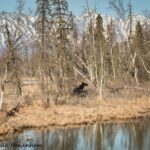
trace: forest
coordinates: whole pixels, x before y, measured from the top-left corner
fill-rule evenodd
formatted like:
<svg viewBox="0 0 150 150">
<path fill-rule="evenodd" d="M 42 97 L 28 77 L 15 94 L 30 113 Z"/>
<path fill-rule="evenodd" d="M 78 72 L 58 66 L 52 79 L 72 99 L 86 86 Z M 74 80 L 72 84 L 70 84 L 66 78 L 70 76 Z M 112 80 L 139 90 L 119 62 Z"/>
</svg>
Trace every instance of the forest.
<svg viewBox="0 0 150 150">
<path fill-rule="evenodd" d="M 1 86 L 0 95 L 0 104 L 1 118 L 0 133 L 4 133 L 4 124 L 9 121 L 9 117 L 19 117 L 15 114 L 23 114 L 37 112 L 42 111 L 41 119 L 50 115 L 59 115 L 65 113 L 63 125 L 69 124 L 66 111 L 72 110 L 72 116 L 79 115 L 78 124 L 100 120 L 106 121 L 110 118 L 112 119 L 119 109 L 120 113 L 118 118 L 121 119 L 141 117 L 145 115 L 146 111 L 142 114 L 145 109 L 150 113 L 149 101 L 150 95 L 150 11 L 146 9 L 143 15 L 143 21 L 138 20 L 134 21 L 135 14 L 130 0 L 127 6 L 123 4 L 123 0 L 109 0 L 109 6 L 116 14 L 116 18 L 110 18 L 107 25 L 104 22 L 103 14 L 101 14 L 95 9 L 90 8 L 86 0 L 86 7 L 84 11 L 88 15 L 84 18 L 85 26 L 77 25 L 76 17 L 70 10 L 67 0 L 36 0 L 36 10 L 33 23 L 31 23 L 34 28 L 28 40 L 28 31 L 22 33 L 23 23 L 22 17 L 27 15 L 23 14 L 24 4 L 23 0 L 18 0 L 15 15 L 15 25 L 11 29 L 12 25 L 5 20 L 0 26 L 1 30 L 3 30 L 5 47 L 1 50 L 0 57 L 0 82 Z M 118 41 L 115 25 L 117 19 L 124 24 L 128 24 L 127 29 L 127 38 Z M 60 117 L 56 118 L 55 122 L 50 117 L 49 124 L 61 125 Z M 111 111 L 108 117 L 103 114 L 109 106 Z M 22 128 L 28 124 L 27 121 L 20 127 Z M 28 126 L 34 126 L 37 118 L 35 117 L 34 123 Z M 126 110 L 134 111 L 128 114 Z M 91 118 L 90 114 L 93 114 L 95 118 Z M 42 126 L 40 120 L 38 126 Z M 111 112 L 115 113 L 111 117 Z M 80 116 L 84 120 L 80 121 Z M 124 113 L 128 116 L 123 117 Z M 127 108 L 123 108 L 126 104 Z M 82 110 L 83 106 L 86 109 Z M 89 109 L 90 106 L 94 108 Z M 10 130 L 9 127 L 6 132 Z M 132 107 L 136 108 L 132 110 Z"/>
</svg>

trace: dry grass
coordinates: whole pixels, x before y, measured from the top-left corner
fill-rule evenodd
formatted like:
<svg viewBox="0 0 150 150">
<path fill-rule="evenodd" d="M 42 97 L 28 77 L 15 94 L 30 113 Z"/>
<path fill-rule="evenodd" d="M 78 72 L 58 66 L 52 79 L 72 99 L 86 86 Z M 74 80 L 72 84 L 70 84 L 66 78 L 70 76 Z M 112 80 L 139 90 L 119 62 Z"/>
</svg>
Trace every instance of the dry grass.
<svg viewBox="0 0 150 150">
<path fill-rule="evenodd" d="M 150 95 L 147 90 L 145 95 L 140 91 L 135 91 L 129 90 L 120 91 L 116 93 L 109 93 L 107 90 L 104 95 L 104 100 L 100 101 L 92 89 L 88 89 L 89 93 L 94 93 L 89 96 L 84 98 L 68 95 L 59 98 L 60 101 L 64 101 L 67 103 L 63 105 L 54 105 L 54 102 L 57 96 L 56 89 L 50 83 L 49 92 L 49 97 L 51 102 L 50 106 L 46 109 L 44 109 L 41 101 L 40 90 L 39 85 L 24 85 L 23 88 L 24 98 L 19 99 L 22 105 L 20 108 L 18 113 L 11 117 L 7 117 L 5 113 L 0 113 L 0 139 L 4 135 L 8 135 L 26 128 L 34 128 L 53 127 L 57 127 L 75 126 L 83 124 L 91 124 L 97 122 L 108 122 L 125 121 L 133 119 L 143 118 L 150 115 Z M 15 89 L 11 85 L 7 85 L 5 92 L 5 103 L 7 106 L 7 111 L 16 105 L 16 98 L 18 97 L 13 97 L 10 93 L 14 93 Z M 108 98 L 107 94 L 109 96 L 109 100 Z"/>
<path fill-rule="evenodd" d="M 73 125 L 90 124 L 97 122 L 104 122 L 125 121 L 131 119 L 144 118 L 142 117 L 150 116 L 150 97 L 143 97 L 139 99 L 129 100 L 116 99 L 112 100 L 106 100 L 100 101 L 96 98 L 93 99 L 76 105 L 67 104 L 63 105 L 56 105 L 52 104 L 46 109 L 43 108 L 40 101 L 33 101 L 35 102 L 29 105 L 25 105 L 20 108 L 19 113 L 16 113 L 16 115 L 12 117 L 6 117 L 5 114 L 1 113 L 0 116 L 0 135 L 3 136 L 1 135 L 11 134 L 17 131 L 19 131 L 26 128 L 40 128 L 54 126 L 64 127 Z"/>
</svg>

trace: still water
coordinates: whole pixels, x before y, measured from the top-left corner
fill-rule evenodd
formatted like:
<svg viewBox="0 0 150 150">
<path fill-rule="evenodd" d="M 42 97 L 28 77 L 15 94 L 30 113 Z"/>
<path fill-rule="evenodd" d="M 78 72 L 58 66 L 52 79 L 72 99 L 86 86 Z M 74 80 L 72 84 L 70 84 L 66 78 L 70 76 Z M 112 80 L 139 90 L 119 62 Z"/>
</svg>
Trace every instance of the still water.
<svg viewBox="0 0 150 150">
<path fill-rule="evenodd" d="M 59 129 L 51 130 L 46 130 L 42 131 L 36 130 L 28 130 L 21 133 L 14 138 L 8 141 L 6 141 L 0 142 L 0 149 L 3 150 L 58 150 L 150 150 L 150 120 L 140 120 L 142 121 L 135 122 L 115 124 L 98 124 L 76 128 Z"/>
</svg>

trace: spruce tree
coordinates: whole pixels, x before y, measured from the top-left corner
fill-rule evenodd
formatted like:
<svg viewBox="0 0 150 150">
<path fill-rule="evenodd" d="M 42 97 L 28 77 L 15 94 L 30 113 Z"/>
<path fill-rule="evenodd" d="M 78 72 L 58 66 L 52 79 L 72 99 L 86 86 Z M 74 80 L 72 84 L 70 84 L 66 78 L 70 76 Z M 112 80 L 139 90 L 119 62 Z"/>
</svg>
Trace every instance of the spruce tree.
<svg viewBox="0 0 150 150">
<path fill-rule="evenodd" d="M 132 22 L 133 24 L 132 15 L 132 7 L 131 0 L 130 0 L 128 5 L 129 11 L 129 16 L 128 14 L 129 22 L 129 41 L 132 37 Z"/>
<path fill-rule="evenodd" d="M 111 20 L 110 22 L 107 26 L 107 44 L 108 58 L 109 58 L 108 61 L 110 63 L 110 67 L 109 65 L 108 68 L 109 73 L 113 75 L 113 78 L 117 77 L 116 76 L 116 71 L 117 65 L 116 67 L 117 63 L 116 64 L 117 60 L 115 49 L 115 46 L 117 42 L 116 41 L 116 35 L 114 27 L 114 23 L 112 19 Z"/>
<path fill-rule="evenodd" d="M 96 19 L 96 23 L 95 34 L 95 38 L 99 44 L 99 46 L 103 46 L 104 42 L 104 34 L 103 23 L 103 19 L 99 13 Z"/>
<path fill-rule="evenodd" d="M 49 49 L 47 45 L 50 43 L 49 35 L 50 29 L 49 31 L 50 25 L 49 21 L 50 17 L 50 9 L 49 0 L 37 0 L 36 2 L 37 6 L 36 15 L 37 13 L 38 17 L 35 23 L 36 28 L 38 35 L 38 40 L 39 38 L 38 44 L 38 48 L 37 48 L 39 52 L 39 60 L 40 60 L 38 65 L 39 71 L 39 76 L 41 84 L 40 85 L 41 89 L 41 93 L 43 101 L 44 106 L 47 107 L 48 101 L 49 101 L 48 94 L 48 72 L 49 68 L 48 57 L 48 49 Z"/>
<path fill-rule="evenodd" d="M 140 22 L 138 21 L 136 25 L 135 37 L 136 45 L 136 49 L 138 54 L 140 55 L 144 54 L 144 50 L 145 52 L 144 47 L 144 39 L 143 30 Z"/>
<path fill-rule="evenodd" d="M 99 13 L 96 19 L 95 35 L 95 39 L 96 53 L 97 69 L 98 67 L 97 72 L 97 73 L 99 77 L 103 74 L 105 66 L 105 58 L 106 54 L 105 56 L 106 51 L 104 51 L 105 41 L 104 32 L 103 23 L 103 19 Z"/>
<path fill-rule="evenodd" d="M 62 90 L 66 89 L 63 87 L 68 87 L 68 90 L 71 82 L 72 81 L 70 81 L 73 75 L 72 76 L 73 71 L 73 67 L 71 65 L 71 50 L 70 43 L 68 37 L 69 33 L 70 35 L 71 26 L 72 26 L 71 22 L 72 16 L 71 18 L 71 13 L 69 12 L 68 3 L 66 0 L 51 0 L 51 5 L 52 13 L 51 11 L 52 19 L 52 25 L 53 35 L 52 35 L 54 40 L 55 46 L 56 57 L 56 61 L 57 67 L 55 67 L 54 71 L 57 75 L 57 84 L 59 91 L 60 95 L 65 92 Z M 65 84 L 67 81 L 67 86 L 65 86 Z"/>
<path fill-rule="evenodd" d="M 135 42 L 135 50 L 137 55 L 136 59 L 135 64 L 138 70 L 138 76 L 140 81 L 147 79 L 148 76 L 147 75 L 145 70 L 144 69 L 143 65 L 141 61 L 141 58 L 145 63 L 146 59 L 145 61 L 146 52 L 144 44 L 144 38 L 142 26 L 140 22 L 138 21 L 136 25 L 135 38 L 134 36 Z"/>
<path fill-rule="evenodd" d="M 49 0 L 36 0 L 37 8 L 36 13 L 38 16 L 37 21 L 35 23 L 36 28 L 38 32 L 38 34 L 40 41 L 42 53 L 42 57 L 44 57 L 45 53 L 45 48 L 47 36 L 48 31 L 49 27 L 49 22 L 48 24 L 50 16 L 49 13 L 50 15 L 50 7 Z"/>
</svg>

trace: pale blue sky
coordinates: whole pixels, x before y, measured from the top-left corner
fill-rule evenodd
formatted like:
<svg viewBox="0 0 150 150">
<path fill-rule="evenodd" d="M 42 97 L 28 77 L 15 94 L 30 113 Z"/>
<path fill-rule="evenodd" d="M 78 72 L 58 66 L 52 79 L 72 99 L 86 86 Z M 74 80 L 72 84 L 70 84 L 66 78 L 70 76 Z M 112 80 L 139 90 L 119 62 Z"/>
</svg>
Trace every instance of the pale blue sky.
<svg viewBox="0 0 150 150">
<path fill-rule="evenodd" d="M 113 15 L 113 12 L 109 9 L 108 2 L 110 0 L 88 0 L 89 2 L 89 7 L 94 8 L 96 5 L 98 13 L 99 12 L 102 13 L 109 15 Z M 83 11 L 86 6 L 85 0 L 68 0 L 69 4 L 69 9 L 76 15 L 80 15 Z M 141 12 L 145 9 L 149 9 L 150 11 L 150 0 L 132 0 L 132 3 L 134 8 L 134 12 L 139 13 L 143 13 Z M 5 11 L 11 12 L 15 11 L 16 5 L 16 1 L 18 0 L 0 0 L 0 12 Z M 36 9 L 35 1 L 37 0 L 25 0 L 25 9 L 26 13 L 29 7 L 34 10 Z M 124 0 L 124 2 L 128 3 L 128 0 Z"/>
</svg>

